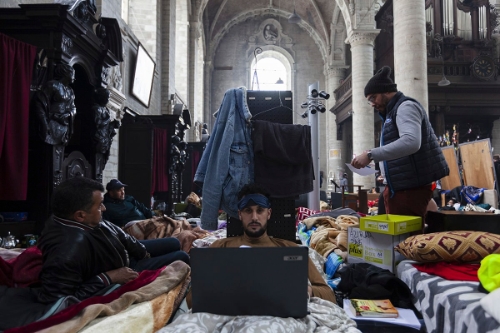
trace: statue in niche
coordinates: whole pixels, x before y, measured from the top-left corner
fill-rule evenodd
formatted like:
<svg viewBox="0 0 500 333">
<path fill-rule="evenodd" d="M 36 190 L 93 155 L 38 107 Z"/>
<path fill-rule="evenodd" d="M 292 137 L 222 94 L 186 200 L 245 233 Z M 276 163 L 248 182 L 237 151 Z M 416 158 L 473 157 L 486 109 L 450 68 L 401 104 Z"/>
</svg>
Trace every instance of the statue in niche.
<svg viewBox="0 0 500 333">
<path fill-rule="evenodd" d="M 73 133 L 74 120 L 76 113 L 76 108 L 74 102 L 75 96 L 70 84 L 74 82 L 75 74 L 73 67 L 66 64 L 57 64 L 54 70 L 54 79 L 49 81 L 42 86 L 41 90 L 36 93 L 34 97 L 34 106 L 36 114 L 40 124 L 39 134 L 42 140 L 47 143 L 53 145 L 67 145 Z"/>
<path fill-rule="evenodd" d="M 116 134 L 116 129 L 120 127 L 120 123 L 116 119 L 112 121 L 109 110 L 106 106 L 109 101 L 110 91 L 105 88 L 97 88 L 94 93 L 94 102 L 92 109 L 94 115 L 95 131 L 93 138 L 94 145 L 97 153 L 102 153 L 105 157 L 105 161 L 107 161 L 113 138 Z"/>
<path fill-rule="evenodd" d="M 433 42 L 434 56 L 436 58 L 442 58 L 442 54 L 441 43 L 443 43 L 443 37 L 438 33 L 437 32 L 434 36 L 434 44 Z"/>
<path fill-rule="evenodd" d="M 265 40 L 270 41 L 276 41 L 278 35 L 276 27 L 272 24 L 267 24 L 264 29 L 264 32 L 263 32 Z"/>
<path fill-rule="evenodd" d="M 118 66 L 115 66 L 115 69 L 113 73 L 113 85 L 116 90 L 121 91 L 122 89 L 122 78 L 119 64 Z"/>
</svg>

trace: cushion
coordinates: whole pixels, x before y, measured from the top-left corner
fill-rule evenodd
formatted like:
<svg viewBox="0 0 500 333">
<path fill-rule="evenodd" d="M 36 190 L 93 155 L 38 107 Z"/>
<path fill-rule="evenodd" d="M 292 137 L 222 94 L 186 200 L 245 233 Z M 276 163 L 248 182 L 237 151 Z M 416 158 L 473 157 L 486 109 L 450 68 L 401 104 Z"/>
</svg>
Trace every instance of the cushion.
<svg viewBox="0 0 500 333">
<path fill-rule="evenodd" d="M 319 212 L 305 207 L 300 207 L 296 209 L 296 225 L 301 221 Z"/>
<path fill-rule="evenodd" d="M 500 235 L 485 232 L 473 231 L 447 231 L 413 236 L 409 237 L 394 248 L 406 258 L 420 262 L 437 262 L 441 261 L 448 262 L 478 262 L 490 254 L 496 253 L 500 253 Z"/>
</svg>

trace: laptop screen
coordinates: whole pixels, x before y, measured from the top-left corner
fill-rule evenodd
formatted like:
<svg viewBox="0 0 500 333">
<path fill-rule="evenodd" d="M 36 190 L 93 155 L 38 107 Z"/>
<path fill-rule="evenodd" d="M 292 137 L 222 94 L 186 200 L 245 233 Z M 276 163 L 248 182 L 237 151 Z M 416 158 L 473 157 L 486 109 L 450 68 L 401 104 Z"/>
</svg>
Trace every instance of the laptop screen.
<svg viewBox="0 0 500 333">
<path fill-rule="evenodd" d="M 304 247 L 277 248 L 195 248 L 191 250 L 192 285 L 192 312 L 206 312 L 223 315 L 264 315 L 301 318 L 307 315 L 308 255 L 308 249 Z"/>
</svg>

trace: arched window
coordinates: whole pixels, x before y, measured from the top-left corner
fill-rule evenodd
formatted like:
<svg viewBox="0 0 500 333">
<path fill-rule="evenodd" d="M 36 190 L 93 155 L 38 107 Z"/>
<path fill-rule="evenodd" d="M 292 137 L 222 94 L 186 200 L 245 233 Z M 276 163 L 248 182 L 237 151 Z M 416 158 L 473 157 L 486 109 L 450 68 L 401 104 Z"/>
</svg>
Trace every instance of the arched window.
<svg viewBox="0 0 500 333">
<path fill-rule="evenodd" d="M 257 62 L 253 58 L 250 74 L 251 74 L 249 87 L 253 90 L 291 90 L 291 69 L 288 59 L 280 53 L 276 51 L 265 51 L 261 54 L 257 55 Z"/>
</svg>

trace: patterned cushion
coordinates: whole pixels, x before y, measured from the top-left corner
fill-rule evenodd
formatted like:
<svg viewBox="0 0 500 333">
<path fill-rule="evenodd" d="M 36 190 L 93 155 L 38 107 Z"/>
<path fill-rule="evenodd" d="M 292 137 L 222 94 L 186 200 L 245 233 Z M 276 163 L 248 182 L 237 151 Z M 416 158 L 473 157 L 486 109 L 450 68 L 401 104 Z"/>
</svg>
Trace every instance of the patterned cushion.
<svg viewBox="0 0 500 333">
<path fill-rule="evenodd" d="M 298 207 L 296 210 L 296 225 L 303 220 L 317 213 L 319 213 L 319 211 L 308 209 L 310 208 L 302 207 Z"/>
<path fill-rule="evenodd" d="M 450 231 L 446 232 L 441 232 L 411 236 L 396 246 L 395 249 L 407 258 L 413 260 L 421 262 L 437 262 L 441 261 L 450 262 L 478 262 L 488 255 L 495 253 L 500 253 L 500 235 L 485 232 L 471 231 Z"/>
</svg>

